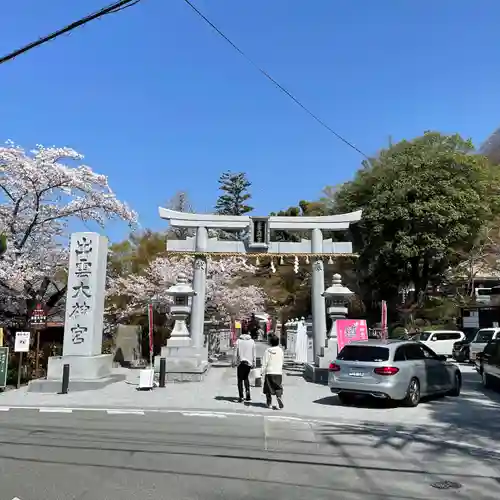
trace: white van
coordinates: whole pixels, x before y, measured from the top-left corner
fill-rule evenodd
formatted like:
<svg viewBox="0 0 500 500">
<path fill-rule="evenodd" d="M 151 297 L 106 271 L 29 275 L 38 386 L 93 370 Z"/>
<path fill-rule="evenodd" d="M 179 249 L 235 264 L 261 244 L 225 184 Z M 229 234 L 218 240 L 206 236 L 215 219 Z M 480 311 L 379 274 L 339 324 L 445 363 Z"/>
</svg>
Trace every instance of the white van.
<svg viewBox="0 0 500 500">
<path fill-rule="evenodd" d="M 478 331 L 473 339 L 470 344 L 470 361 L 474 363 L 476 359 L 478 353 L 482 352 L 486 346 L 489 341 L 496 339 L 500 337 L 500 328 L 496 327 L 490 328 L 485 328 L 478 330 Z"/>
<path fill-rule="evenodd" d="M 433 350 L 437 355 L 445 355 L 451 357 L 452 355 L 454 343 L 462 340 L 466 338 L 465 334 L 461 331 L 447 330 L 437 330 L 433 331 L 425 331 L 419 334 L 418 340 Z"/>
</svg>

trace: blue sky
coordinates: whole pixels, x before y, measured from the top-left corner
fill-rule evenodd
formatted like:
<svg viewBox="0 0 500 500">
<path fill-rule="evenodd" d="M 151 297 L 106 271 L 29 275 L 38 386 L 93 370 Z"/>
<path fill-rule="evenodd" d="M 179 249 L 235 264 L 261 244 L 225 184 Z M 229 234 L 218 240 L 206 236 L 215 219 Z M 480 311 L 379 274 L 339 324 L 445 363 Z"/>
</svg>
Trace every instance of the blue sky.
<svg viewBox="0 0 500 500">
<path fill-rule="evenodd" d="M 158 229 L 166 225 L 158 218 L 157 207 L 179 190 L 187 190 L 197 210 L 210 211 L 217 197 L 217 179 L 224 170 L 246 171 L 251 181 L 255 214 L 264 214 L 296 204 L 300 199 L 317 199 L 323 187 L 350 180 L 360 163 L 360 156 L 327 132 L 269 83 L 192 12 L 181 0 L 143 0 L 139 5 L 90 24 L 0 67 L 0 141 L 11 139 L 27 148 L 36 144 L 70 146 L 85 154 L 88 165 L 109 176 L 111 187 L 140 214 L 141 225 Z M 395 140 L 417 136 L 427 129 L 460 133 L 480 143 L 500 124 L 498 23 L 500 12 L 499 0 L 418 0 L 192 0 L 234 42 L 338 132 L 370 155 L 387 144 L 389 135 Z M 108 0 L 18 0 L 2 3 L 0 52 L 5 53 L 112 2 Z M 127 234 L 123 225 L 112 225 L 109 235 L 115 240 Z"/>
</svg>

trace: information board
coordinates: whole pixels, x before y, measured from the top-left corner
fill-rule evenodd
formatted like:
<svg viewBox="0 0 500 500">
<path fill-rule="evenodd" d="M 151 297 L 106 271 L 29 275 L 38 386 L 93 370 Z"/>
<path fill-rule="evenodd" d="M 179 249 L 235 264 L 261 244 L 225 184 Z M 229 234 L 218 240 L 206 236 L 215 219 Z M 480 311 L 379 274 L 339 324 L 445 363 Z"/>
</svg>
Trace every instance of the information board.
<svg viewBox="0 0 500 500">
<path fill-rule="evenodd" d="M 5 388 L 7 383 L 8 365 L 9 355 L 9 351 L 8 347 L 0 347 L 0 388 Z"/>
<path fill-rule="evenodd" d="M 22 332 L 18 331 L 17 333 L 16 331 L 15 342 L 15 346 L 14 351 L 17 352 L 29 352 L 30 342 L 30 332 Z"/>
</svg>

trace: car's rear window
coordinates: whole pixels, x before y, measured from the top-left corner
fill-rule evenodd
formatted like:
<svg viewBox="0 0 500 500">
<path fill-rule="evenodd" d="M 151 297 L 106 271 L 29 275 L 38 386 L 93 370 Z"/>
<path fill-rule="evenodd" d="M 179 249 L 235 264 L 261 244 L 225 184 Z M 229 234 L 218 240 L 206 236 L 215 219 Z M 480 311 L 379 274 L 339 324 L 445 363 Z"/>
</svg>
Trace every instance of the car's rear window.
<svg viewBox="0 0 500 500">
<path fill-rule="evenodd" d="M 389 360 L 389 349 L 384 347 L 360 345 L 346 345 L 341 351 L 337 357 L 337 359 L 347 361 L 376 362 Z"/>
<path fill-rule="evenodd" d="M 491 329 L 483 329 L 478 331 L 475 338 L 473 342 L 478 343 L 486 343 L 490 341 L 493 337 L 495 330 Z"/>
</svg>

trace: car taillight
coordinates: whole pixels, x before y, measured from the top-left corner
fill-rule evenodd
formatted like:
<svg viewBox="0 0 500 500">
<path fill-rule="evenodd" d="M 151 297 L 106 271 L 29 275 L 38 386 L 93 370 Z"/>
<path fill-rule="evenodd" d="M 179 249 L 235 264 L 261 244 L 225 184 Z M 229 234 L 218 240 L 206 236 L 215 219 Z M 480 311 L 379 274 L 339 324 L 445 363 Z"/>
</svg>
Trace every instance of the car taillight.
<svg viewBox="0 0 500 500">
<path fill-rule="evenodd" d="M 399 369 L 395 367 L 380 367 L 374 369 L 374 372 L 380 375 L 386 376 L 390 376 L 394 375 L 399 372 Z"/>
<path fill-rule="evenodd" d="M 330 363 L 329 367 L 329 371 L 333 372 L 337 372 L 340 371 L 340 366 L 334 363 Z"/>
</svg>

